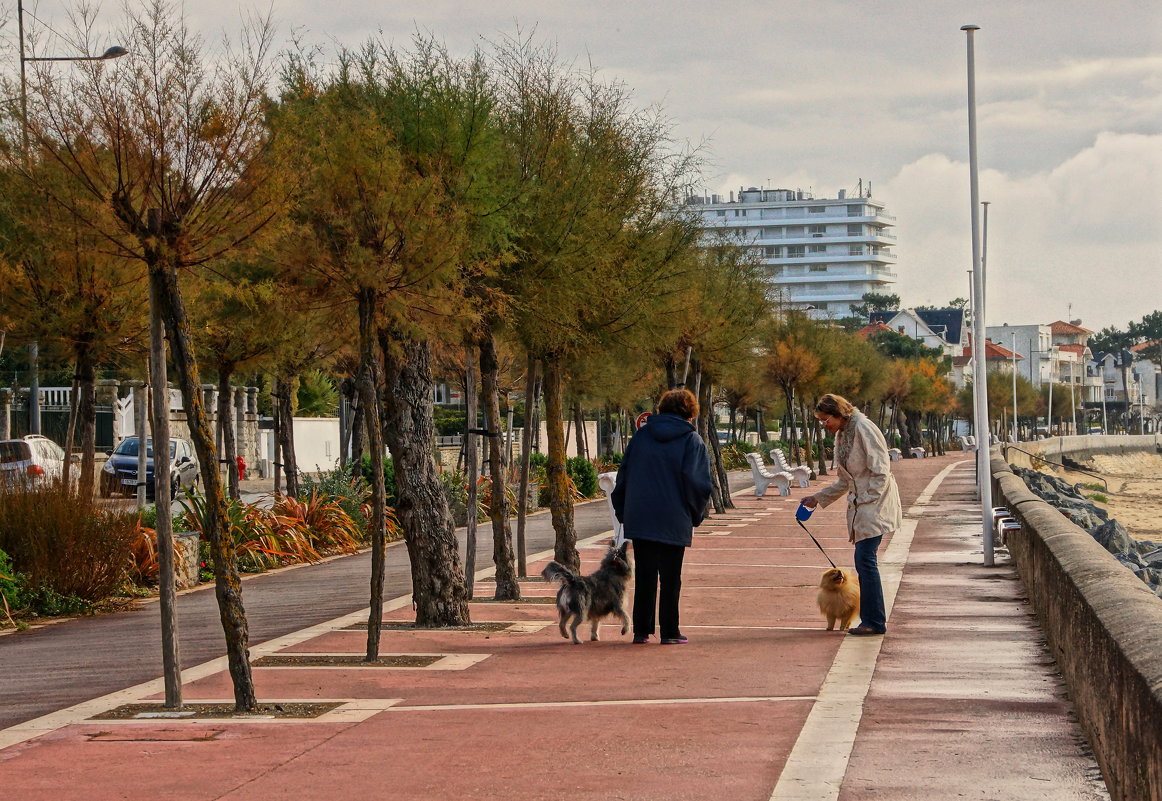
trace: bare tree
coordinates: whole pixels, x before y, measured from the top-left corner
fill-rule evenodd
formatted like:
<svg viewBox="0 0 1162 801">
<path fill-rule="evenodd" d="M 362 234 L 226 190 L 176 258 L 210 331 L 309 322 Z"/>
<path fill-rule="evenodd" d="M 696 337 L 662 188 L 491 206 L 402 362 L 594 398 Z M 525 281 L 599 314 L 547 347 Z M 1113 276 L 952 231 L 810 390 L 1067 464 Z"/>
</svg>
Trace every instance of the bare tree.
<svg viewBox="0 0 1162 801">
<path fill-rule="evenodd" d="M 148 274 L 166 330 L 207 497 L 203 533 L 209 540 L 237 710 L 254 710 L 257 706 L 248 658 L 248 628 L 228 525 L 213 433 L 204 403 L 180 278 L 183 271 L 212 261 L 246 241 L 278 214 L 284 194 L 272 185 L 279 172 L 267 157 L 269 135 L 265 122 L 272 28 L 269 19 L 257 19 L 243 29 L 241 43 L 215 54 L 188 30 L 181 10 L 165 0 L 142 0 L 126 8 L 126 22 L 119 38 L 130 54 L 114 62 L 91 61 L 60 73 L 42 61 L 31 78 L 27 129 L 34 146 L 33 157 L 60 165 L 100 208 L 95 210 L 61 195 L 52 198 L 98 234 L 107 252 L 141 265 Z M 90 52 L 91 9 L 81 5 L 76 40 Z"/>
</svg>

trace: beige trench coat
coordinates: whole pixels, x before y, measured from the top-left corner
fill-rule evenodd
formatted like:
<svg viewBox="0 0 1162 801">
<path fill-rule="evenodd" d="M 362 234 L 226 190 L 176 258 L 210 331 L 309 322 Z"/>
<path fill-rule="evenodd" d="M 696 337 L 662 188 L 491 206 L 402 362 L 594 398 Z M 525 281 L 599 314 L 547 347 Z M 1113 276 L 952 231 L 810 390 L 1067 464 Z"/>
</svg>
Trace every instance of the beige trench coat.
<svg viewBox="0 0 1162 801">
<path fill-rule="evenodd" d="M 836 468 L 840 479 L 814 494 L 820 506 L 826 507 L 846 493 L 848 497 L 847 520 L 850 540 L 854 542 L 896 532 L 902 525 L 902 508 L 897 486 L 890 469 L 890 458 L 885 440 L 878 427 L 860 412 L 855 412 L 837 436 L 837 457 Z M 845 459 L 838 440 L 846 434 L 850 437 L 850 447 Z"/>
</svg>

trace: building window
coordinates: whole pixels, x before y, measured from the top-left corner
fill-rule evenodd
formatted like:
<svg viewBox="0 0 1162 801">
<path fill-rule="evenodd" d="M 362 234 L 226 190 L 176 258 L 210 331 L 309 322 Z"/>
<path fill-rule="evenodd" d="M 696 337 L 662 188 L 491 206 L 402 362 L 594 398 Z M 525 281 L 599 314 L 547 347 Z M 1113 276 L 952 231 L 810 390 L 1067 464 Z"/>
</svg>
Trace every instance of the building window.
<svg viewBox="0 0 1162 801">
<path fill-rule="evenodd" d="M 864 207 L 861 205 L 853 205 L 848 207 L 847 212 L 847 216 L 851 217 L 855 217 L 864 216 Z"/>
<path fill-rule="evenodd" d="M 827 265 L 823 264 L 814 264 L 809 266 L 810 272 L 814 272 L 819 273 L 827 271 Z"/>
<path fill-rule="evenodd" d="M 813 225 L 809 226 L 809 235 L 816 238 L 824 237 L 826 230 L 826 226 L 822 225 Z"/>
<path fill-rule="evenodd" d="M 826 245 L 809 245 L 809 252 L 814 254 L 826 252 Z"/>
<path fill-rule="evenodd" d="M 821 214 L 825 212 L 825 206 L 812 206 L 808 208 L 808 214 Z"/>
<path fill-rule="evenodd" d="M 801 258 L 805 256 L 805 250 L 804 246 L 788 246 L 788 258 Z"/>
<path fill-rule="evenodd" d="M 858 245 L 850 245 L 848 253 L 849 256 L 860 256 L 864 254 L 864 250 L 862 246 Z"/>
<path fill-rule="evenodd" d="M 847 236 L 861 236 L 863 233 L 863 225 L 859 224 L 847 224 Z"/>
<path fill-rule="evenodd" d="M 782 248 L 778 246 L 765 246 L 765 256 L 770 257 L 781 257 Z"/>
<path fill-rule="evenodd" d="M 741 210 L 737 209 L 733 211 L 735 217 L 747 217 L 747 210 L 745 209 Z"/>
<path fill-rule="evenodd" d="M 716 210 L 716 215 L 720 217 L 725 217 L 727 216 L 726 211 L 727 210 Z"/>
</svg>

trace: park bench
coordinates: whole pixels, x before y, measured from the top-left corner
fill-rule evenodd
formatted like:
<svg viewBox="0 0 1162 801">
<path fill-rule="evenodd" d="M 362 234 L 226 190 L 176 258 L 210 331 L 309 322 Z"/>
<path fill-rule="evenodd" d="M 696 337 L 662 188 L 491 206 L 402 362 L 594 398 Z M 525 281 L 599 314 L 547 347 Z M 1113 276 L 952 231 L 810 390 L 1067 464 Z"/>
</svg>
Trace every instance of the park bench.
<svg viewBox="0 0 1162 801">
<path fill-rule="evenodd" d="M 763 465 L 761 455 L 757 453 L 749 453 L 745 456 L 750 463 L 755 484 L 755 497 L 763 497 L 768 486 L 773 484 L 778 489 L 781 496 L 786 496 L 790 494 L 791 483 L 794 478 L 787 472 L 772 472 Z"/>
<path fill-rule="evenodd" d="M 888 450 L 890 461 L 898 461 L 902 459 L 902 451 L 898 448 L 888 448 Z"/>
<path fill-rule="evenodd" d="M 966 435 L 961 438 L 962 448 L 964 452 L 974 452 L 976 449 L 976 444 L 975 437 L 971 435 Z"/>
<path fill-rule="evenodd" d="M 771 449 L 770 454 L 774 465 L 779 472 L 790 474 L 800 488 L 808 488 L 811 474 L 811 470 L 809 466 L 803 465 L 791 465 L 784 454 L 781 449 Z"/>
<path fill-rule="evenodd" d="M 910 453 L 913 458 L 921 459 L 926 457 L 926 450 L 922 447 L 917 446 L 910 449 Z"/>
</svg>

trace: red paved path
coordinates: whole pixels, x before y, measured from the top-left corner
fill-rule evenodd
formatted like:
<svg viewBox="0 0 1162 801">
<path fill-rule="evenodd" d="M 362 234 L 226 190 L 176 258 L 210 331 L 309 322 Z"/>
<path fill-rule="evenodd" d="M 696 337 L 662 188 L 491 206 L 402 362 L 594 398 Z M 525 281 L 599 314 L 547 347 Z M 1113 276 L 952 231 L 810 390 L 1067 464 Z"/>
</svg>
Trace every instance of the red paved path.
<svg viewBox="0 0 1162 801">
<path fill-rule="evenodd" d="M 919 512 L 914 541 L 885 639 L 869 642 L 826 631 L 814 605 L 815 585 L 826 560 L 792 521 L 799 490 L 790 498 L 737 496 L 738 509 L 705 524 L 685 562 L 682 629 L 691 641 L 685 646 L 632 645 L 611 625 L 603 627 L 603 641 L 574 646 L 558 637 L 552 604 L 472 604 L 472 620 L 522 621 L 536 625 L 503 632 L 384 631 L 381 653 L 474 655 L 462 669 L 254 668 L 260 699 L 347 699 L 367 701 L 383 710 L 333 722 L 217 721 L 77 722 L 0 750 L 0 784 L 6 797 L 23 801 L 81 799 L 432 799 L 714 799 L 718 801 L 785 799 L 1101 798 L 1068 706 L 1010 567 L 982 568 L 975 547 L 970 462 L 950 456 L 895 463 L 906 509 L 944 468 L 963 460 Z M 340 629 L 356 617 L 254 650 L 362 654 L 364 634 Z M 810 526 L 838 564 L 851 566 L 841 503 L 816 514 Z M 186 700 L 230 699 L 228 677 L 212 667 L 187 671 Z M 854 687 L 845 669 L 864 660 L 872 684 Z M 855 744 L 816 746 L 850 725 Z M 588 569 L 595 564 L 605 545 L 596 542 L 582 551 Z M 530 581 L 527 595 L 552 595 L 552 586 Z M 388 620 L 411 620 L 406 607 L 385 614 Z M 833 724 L 828 707 L 851 719 Z"/>
</svg>

